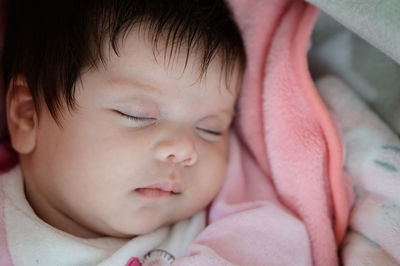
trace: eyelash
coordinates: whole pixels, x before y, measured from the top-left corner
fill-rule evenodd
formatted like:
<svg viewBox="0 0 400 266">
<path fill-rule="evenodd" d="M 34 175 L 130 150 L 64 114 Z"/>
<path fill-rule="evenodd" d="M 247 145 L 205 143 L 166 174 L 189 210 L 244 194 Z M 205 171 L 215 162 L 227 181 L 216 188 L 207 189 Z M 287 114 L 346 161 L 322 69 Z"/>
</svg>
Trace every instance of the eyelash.
<svg viewBox="0 0 400 266">
<path fill-rule="evenodd" d="M 119 111 L 116 110 L 117 113 L 125 118 L 138 122 L 152 120 L 156 120 L 155 118 L 147 117 L 139 117 L 128 115 Z"/>
<path fill-rule="evenodd" d="M 198 130 L 200 130 L 206 133 L 211 134 L 217 136 L 222 136 L 223 134 L 223 133 L 210 130 L 201 128 L 198 128 Z"/>
<path fill-rule="evenodd" d="M 136 122 L 140 122 L 152 120 L 156 120 L 156 118 L 146 117 L 139 117 L 128 115 L 124 113 L 117 110 L 114 111 L 116 112 L 123 117 L 129 120 L 135 121 Z M 205 133 L 210 134 L 216 136 L 221 136 L 224 134 L 221 132 L 219 132 L 206 129 L 202 128 L 196 128 L 199 130 Z"/>
</svg>

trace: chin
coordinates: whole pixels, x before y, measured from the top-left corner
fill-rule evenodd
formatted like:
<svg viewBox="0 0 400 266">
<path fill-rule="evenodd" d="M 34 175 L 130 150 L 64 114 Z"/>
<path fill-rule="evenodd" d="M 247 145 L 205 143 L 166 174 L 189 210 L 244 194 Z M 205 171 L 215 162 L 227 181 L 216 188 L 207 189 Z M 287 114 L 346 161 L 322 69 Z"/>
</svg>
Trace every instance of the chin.
<svg viewBox="0 0 400 266">
<path fill-rule="evenodd" d="M 189 213 L 186 215 L 171 217 L 164 217 L 164 219 L 159 219 L 156 221 L 150 217 L 146 217 L 146 219 L 135 220 L 131 220 L 123 224 L 119 224 L 119 226 L 114 225 L 108 233 L 107 235 L 110 236 L 120 238 L 132 238 L 136 236 L 143 235 L 150 233 L 162 227 L 170 225 L 187 218 L 192 216 L 193 214 Z M 153 212 L 152 215 L 156 215 Z M 153 221 L 153 223 L 150 222 Z"/>
<path fill-rule="evenodd" d="M 117 231 L 114 231 L 108 235 L 113 237 L 120 238 L 132 238 L 138 236 L 147 234 L 152 232 L 166 225 L 170 224 L 172 223 L 168 223 L 164 224 L 151 226 L 148 225 L 150 224 L 145 224 L 144 228 L 142 225 L 139 229 L 136 225 L 132 225 L 127 228 L 122 229 Z"/>
</svg>

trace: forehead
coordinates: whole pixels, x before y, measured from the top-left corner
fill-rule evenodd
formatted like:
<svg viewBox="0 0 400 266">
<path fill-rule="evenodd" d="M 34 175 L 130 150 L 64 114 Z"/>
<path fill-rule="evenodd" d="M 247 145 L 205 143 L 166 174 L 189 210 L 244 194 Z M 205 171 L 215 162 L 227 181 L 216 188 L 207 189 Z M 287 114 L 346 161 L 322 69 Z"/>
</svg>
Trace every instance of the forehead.
<svg viewBox="0 0 400 266">
<path fill-rule="evenodd" d="M 241 82 L 242 74 L 240 69 L 239 62 L 232 64 L 232 70 L 223 63 L 223 57 L 217 53 L 215 57 L 211 59 L 204 72 L 202 68 L 202 61 L 203 52 L 201 47 L 194 47 L 189 50 L 182 44 L 175 47 L 167 45 L 166 36 L 161 35 L 156 44 L 150 38 L 149 33 L 135 26 L 118 42 L 117 54 L 108 44 L 103 51 L 107 59 L 105 62 L 103 71 L 106 71 L 115 76 L 120 76 L 134 79 L 139 77 L 145 80 L 150 80 L 157 85 L 166 85 L 165 81 L 180 83 L 182 87 L 189 87 L 194 85 L 221 90 L 225 90 L 237 96 Z"/>
</svg>

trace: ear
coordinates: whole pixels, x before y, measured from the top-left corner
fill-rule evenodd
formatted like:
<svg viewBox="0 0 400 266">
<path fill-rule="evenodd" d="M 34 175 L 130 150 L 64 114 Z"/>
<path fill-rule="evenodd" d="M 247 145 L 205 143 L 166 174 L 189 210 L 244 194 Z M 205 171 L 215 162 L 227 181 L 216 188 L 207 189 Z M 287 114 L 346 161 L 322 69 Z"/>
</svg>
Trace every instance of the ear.
<svg viewBox="0 0 400 266">
<path fill-rule="evenodd" d="M 11 80 L 6 99 L 6 103 L 7 123 L 11 139 L 11 144 L 16 151 L 21 154 L 29 154 L 35 149 L 38 124 L 38 117 L 32 96 L 25 78 L 19 74 Z"/>
</svg>

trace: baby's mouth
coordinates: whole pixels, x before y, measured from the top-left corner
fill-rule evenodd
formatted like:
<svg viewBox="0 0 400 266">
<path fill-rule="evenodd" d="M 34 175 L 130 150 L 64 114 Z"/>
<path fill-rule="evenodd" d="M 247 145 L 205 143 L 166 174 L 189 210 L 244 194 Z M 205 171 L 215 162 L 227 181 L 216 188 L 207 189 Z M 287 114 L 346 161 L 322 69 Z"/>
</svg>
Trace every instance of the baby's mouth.
<svg viewBox="0 0 400 266">
<path fill-rule="evenodd" d="M 137 192 L 144 197 L 149 198 L 155 199 L 158 198 L 164 198 L 169 197 L 178 193 L 174 193 L 170 191 L 164 191 L 160 189 L 154 188 L 139 188 L 135 190 Z"/>
<path fill-rule="evenodd" d="M 172 183 L 168 181 L 163 181 L 145 187 L 141 187 L 134 190 L 144 197 L 153 199 L 170 197 L 171 196 L 180 194 L 182 192 L 182 188 L 180 183 L 176 182 Z"/>
</svg>

